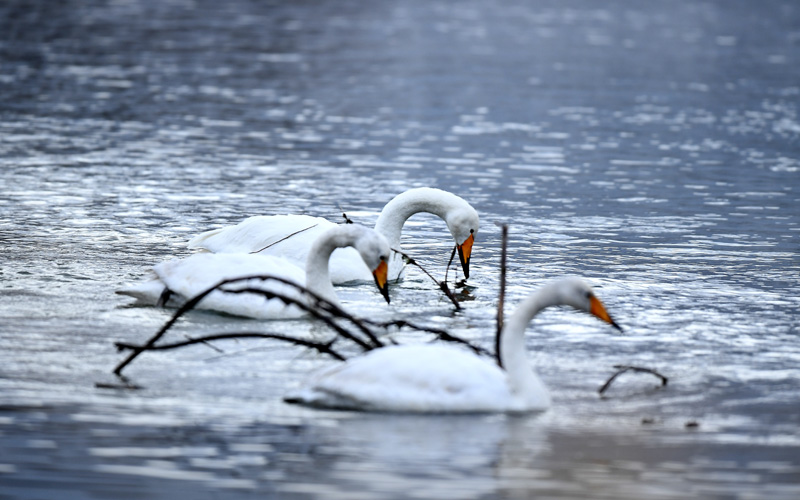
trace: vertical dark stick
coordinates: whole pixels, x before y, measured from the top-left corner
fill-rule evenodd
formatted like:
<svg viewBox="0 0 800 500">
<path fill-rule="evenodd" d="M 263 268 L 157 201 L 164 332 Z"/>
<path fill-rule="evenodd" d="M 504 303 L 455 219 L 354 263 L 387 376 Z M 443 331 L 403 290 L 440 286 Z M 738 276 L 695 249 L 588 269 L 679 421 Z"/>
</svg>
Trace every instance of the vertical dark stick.
<svg viewBox="0 0 800 500">
<path fill-rule="evenodd" d="M 495 351 L 498 365 L 503 369 L 500 353 L 501 346 L 500 345 L 503 326 L 504 308 L 504 300 L 506 281 L 506 254 L 508 234 L 508 224 L 502 224 L 500 276 L 500 287 L 498 304 L 497 309 L 497 326 L 495 342 Z"/>
</svg>

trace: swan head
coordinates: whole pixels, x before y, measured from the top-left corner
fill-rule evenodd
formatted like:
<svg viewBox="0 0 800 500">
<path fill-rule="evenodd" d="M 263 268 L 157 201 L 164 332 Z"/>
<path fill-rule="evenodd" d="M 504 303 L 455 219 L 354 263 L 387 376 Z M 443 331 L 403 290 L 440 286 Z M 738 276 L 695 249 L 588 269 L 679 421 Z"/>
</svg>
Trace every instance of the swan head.
<svg viewBox="0 0 800 500">
<path fill-rule="evenodd" d="M 458 252 L 465 278 L 469 278 L 469 265 L 473 246 L 475 238 L 479 229 L 479 217 L 477 212 L 468 203 L 466 206 L 451 210 L 447 214 L 445 221 L 451 234 L 456 242 Z"/>
<path fill-rule="evenodd" d="M 621 331 L 622 329 L 611 317 L 600 300 L 596 296 L 590 286 L 581 279 L 574 277 L 568 277 L 551 284 L 554 288 L 554 302 L 558 304 L 567 305 L 588 313 L 609 324 L 615 328 Z"/>
<path fill-rule="evenodd" d="M 390 257 L 391 251 L 388 241 L 383 235 L 371 229 L 357 225 L 359 234 L 354 243 L 353 246 L 359 253 L 373 275 L 377 286 L 383 296 L 388 304 L 390 301 L 388 290 L 388 262 Z"/>
</svg>

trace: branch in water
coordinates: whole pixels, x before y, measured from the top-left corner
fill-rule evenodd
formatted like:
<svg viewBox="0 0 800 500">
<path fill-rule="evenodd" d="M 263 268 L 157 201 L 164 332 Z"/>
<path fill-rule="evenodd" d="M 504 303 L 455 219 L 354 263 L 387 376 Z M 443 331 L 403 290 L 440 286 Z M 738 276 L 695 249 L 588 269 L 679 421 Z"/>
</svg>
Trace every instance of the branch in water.
<svg viewBox="0 0 800 500">
<path fill-rule="evenodd" d="M 397 320 L 383 323 L 376 323 L 369 321 L 369 323 L 379 327 L 386 328 L 390 326 L 394 326 L 398 328 L 407 327 L 422 332 L 430 333 L 436 335 L 438 339 L 461 344 L 466 346 L 477 354 L 491 356 L 491 353 L 487 350 L 479 346 L 474 345 L 467 340 L 451 334 L 443 330 L 434 328 L 421 327 L 404 320 Z"/>
<path fill-rule="evenodd" d="M 626 372 L 631 371 L 646 373 L 649 373 L 661 379 L 661 387 L 666 386 L 668 382 L 668 378 L 654 370 L 649 368 L 627 365 L 614 365 L 614 368 L 618 370 L 607 381 L 598 391 L 601 396 L 610 386 L 613 381 L 620 375 Z"/>
<path fill-rule="evenodd" d="M 409 255 L 399 250 L 392 248 L 392 250 L 405 258 L 407 263 L 416 266 L 420 269 L 430 278 L 434 281 L 453 304 L 457 310 L 461 310 L 461 307 L 458 301 L 444 281 L 441 282 L 435 279 L 428 271 Z"/>
<path fill-rule="evenodd" d="M 354 223 L 347 215 L 338 203 L 337 204 L 337 208 L 342 212 L 342 216 L 345 220 L 345 224 L 354 224 Z"/>
<path fill-rule="evenodd" d="M 453 248 L 452 252 L 447 264 L 446 269 L 444 280 L 444 283 L 447 283 L 450 266 L 452 265 L 458 246 L 456 244 Z"/>
<path fill-rule="evenodd" d="M 509 228 L 507 224 L 503 224 L 502 228 L 501 247 L 500 286 L 497 310 L 495 345 L 496 360 L 500 368 L 503 368 L 500 354 L 501 342 L 501 338 L 504 321 L 504 303 L 506 283 L 506 253 Z"/>
<path fill-rule="evenodd" d="M 145 344 L 134 349 L 132 353 L 113 370 L 114 374 L 121 375 L 122 370 L 144 351 L 152 348 L 155 344 L 174 324 L 179 318 L 194 308 L 201 300 L 214 291 L 219 290 L 230 293 L 256 293 L 268 299 L 277 299 L 288 305 L 294 305 L 326 323 L 344 337 L 356 343 L 366 351 L 384 344 L 361 322 L 338 307 L 318 295 L 291 281 L 279 277 L 267 275 L 253 275 L 232 279 L 224 280 L 200 293 L 183 304 L 163 326 Z M 291 286 L 305 293 L 314 300 L 314 308 L 304 302 L 278 293 L 261 289 L 226 290 L 221 288 L 225 285 L 249 280 L 276 281 Z M 334 322 L 337 317 L 349 321 L 354 325 L 367 337 L 368 341 L 364 341 Z"/>
<path fill-rule="evenodd" d="M 207 343 L 213 341 L 220 340 L 244 338 L 262 338 L 279 340 L 315 349 L 321 353 L 329 355 L 338 360 L 342 361 L 346 361 L 345 357 L 332 349 L 332 345 L 334 341 L 327 343 L 319 343 L 285 335 L 254 332 L 239 332 L 241 333 L 220 334 L 191 338 L 185 341 L 148 347 L 144 350 L 168 350 L 200 343 Z M 138 350 L 143 348 L 143 346 L 119 342 L 114 343 L 118 350 Z"/>
</svg>

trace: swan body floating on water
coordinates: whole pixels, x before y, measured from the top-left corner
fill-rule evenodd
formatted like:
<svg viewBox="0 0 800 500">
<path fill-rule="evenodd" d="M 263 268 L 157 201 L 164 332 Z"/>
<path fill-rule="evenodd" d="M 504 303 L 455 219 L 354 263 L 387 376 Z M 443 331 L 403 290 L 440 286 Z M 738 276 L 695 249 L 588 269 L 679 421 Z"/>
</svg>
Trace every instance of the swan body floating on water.
<svg viewBox="0 0 800 500">
<path fill-rule="evenodd" d="M 576 278 L 567 278 L 545 285 L 522 302 L 508 320 L 501 333 L 499 357 L 503 368 L 490 361 L 462 348 L 441 344 L 398 345 L 380 348 L 327 369 L 314 376 L 305 387 L 285 398 L 287 402 L 327 408 L 369 411 L 436 413 L 508 412 L 525 412 L 548 409 L 550 398 L 546 387 L 529 365 L 525 344 L 525 329 L 534 316 L 544 308 L 557 305 L 567 305 L 588 312 L 619 329 L 587 284 Z"/>
<path fill-rule="evenodd" d="M 388 262 L 391 251 L 385 238 L 374 230 L 355 224 L 335 226 L 318 237 L 308 252 L 305 271 L 289 260 L 271 255 L 249 254 L 220 254 L 202 253 L 157 264 L 153 269 L 156 275 L 156 279 L 120 289 L 117 293 L 137 298 L 137 305 L 156 305 L 161 301 L 166 289 L 178 303 L 192 298 L 223 280 L 260 274 L 266 274 L 290 280 L 304 287 L 338 306 L 338 299 L 330 278 L 329 259 L 335 249 L 350 246 L 354 248 L 355 257 L 371 270 L 378 288 L 388 303 L 387 278 Z M 215 290 L 201 301 L 196 307 L 241 316 L 265 319 L 273 319 L 298 317 L 304 314 L 299 308 L 288 306 L 275 299 L 269 300 L 253 294 L 233 294 Z M 298 290 L 288 285 L 269 281 L 250 280 L 241 284 L 232 284 L 228 288 L 251 287 L 271 290 L 301 300 L 306 300 Z"/>
<path fill-rule="evenodd" d="M 189 248 L 201 248 L 214 253 L 255 253 L 280 256 L 298 262 L 304 261 L 314 240 L 325 231 L 338 225 L 323 218 L 300 215 L 252 216 L 236 225 L 204 232 L 189 241 Z M 386 237 L 391 248 L 400 250 L 401 231 L 404 224 L 412 215 L 422 212 L 433 213 L 444 220 L 456 243 L 460 260 L 465 277 L 469 278 L 469 266 L 473 243 L 479 228 L 479 217 L 474 208 L 463 199 L 449 192 L 433 188 L 414 188 L 397 195 L 382 209 L 374 229 Z M 354 250 L 348 248 L 335 251 L 331 263 L 331 278 L 334 284 L 372 279 L 370 271 L 355 255 Z M 401 255 L 393 253 L 389 261 L 388 280 L 402 279 L 404 266 Z"/>
</svg>

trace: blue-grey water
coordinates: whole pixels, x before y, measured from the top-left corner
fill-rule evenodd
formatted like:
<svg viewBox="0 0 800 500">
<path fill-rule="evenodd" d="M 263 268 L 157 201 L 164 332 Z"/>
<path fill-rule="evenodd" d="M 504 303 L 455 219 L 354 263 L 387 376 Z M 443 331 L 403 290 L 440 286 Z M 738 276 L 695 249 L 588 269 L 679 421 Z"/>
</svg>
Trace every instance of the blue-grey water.
<svg viewBox="0 0 800 500">
<path fill-rule="evenodd" d="M 0 9 L 0 499 L 193 498 L 799 498 L 800 486 L 800 5 L 791 0 L 646 2 L 571 0 L 328 2 L 145 0 L 56 2 L 7 0 Z M 113 290 L 143 277 L 154 263 L 186 254 L 190 236 L 258 214 L 304 213 L 338 219 L 341 211 L 370 226 L 391 196 L 415 186 L 434 186 L 457 193 L 472 203 L 482 217 L 462 312 L 455 313 L 422 273 L 412 269 L 387 306 L 371 286 L 340 291 L 349 311 L 376 319 L 411 318 L 492 347 L 499 279 L 500 223 L 510 224 L 507 309 L 548 279 L 569 274 L 585 276 L 625 331 L 621 335 L 591 318 L 565 310 L 546 311 L 528 331 L 529 354 L 555 400 L 549 412 L 529 415 L 416 416 L 319 411 L 286 405 L 280 397 L 329 360 L 300 348 L 268 341 L 233 342 L 143 355 L 124 371 L 139 390 L 104 389 L 122 356 L 113 341 L 143 342 L 170 316 L 169 311 L 133 307 Z M 303 335 L 325 331 L 310 321 L 260 322 L 196 311 L 167 337 L 258 329 Z M 443 224 L 432 216 L 417 215 L 406 226 L 403 244 L 441 278 L 452 244 Z M 670 377 L 663 390 L 650 375 L 623 374 L 603 399 L 596 392 L 617 364 L 645 365 Z"/>
</svg>

